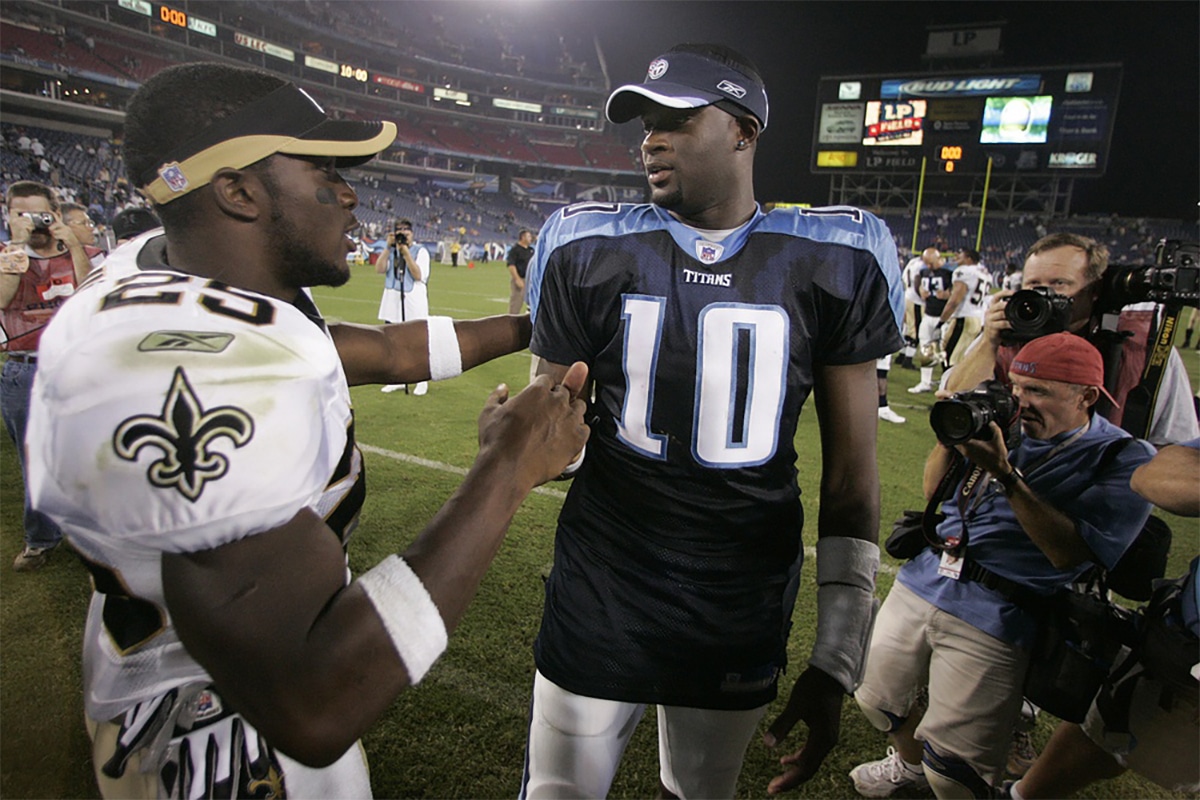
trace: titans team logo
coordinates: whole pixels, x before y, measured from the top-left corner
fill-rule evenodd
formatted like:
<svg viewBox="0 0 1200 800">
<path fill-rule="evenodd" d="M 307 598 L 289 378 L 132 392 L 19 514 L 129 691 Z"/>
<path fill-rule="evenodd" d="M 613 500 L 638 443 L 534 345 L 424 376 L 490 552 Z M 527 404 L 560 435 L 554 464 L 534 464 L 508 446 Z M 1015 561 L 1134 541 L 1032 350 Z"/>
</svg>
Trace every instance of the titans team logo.
<svg viewBox="0 0 1200 800">
<path fill-rule="evenodd" d="M 656 80 L 662 77 L 668 70 L 668 63 L 665 59 L 659 58 L 651 62 L 648 68 L 647 77 L 650 80 Z"/>
<path fill-rule="evenodd" d="M 206 411 L 190 385 L 182 368 L 177 368 L 160 416 L 141 415 L 128 418 L 118 427 L 113 438 L 115 452 L 123 459 L 136 462 L 139 451 L 148 445 L 162 450 L 163 457 L 153 462 L 146 473 L 150 482 L 158 488 L 174 488 L 193 503 L 200 497 L 206 482 L 221 478 L 228 470 L 228 460 L 222 453 L 209 451 L 210 444 L 217 438 L 228 437 L 238 449 L 249 442 L 253 434 L 253 421 L 244 410 L 231 406 L 222 406 Z"/>
</svg>

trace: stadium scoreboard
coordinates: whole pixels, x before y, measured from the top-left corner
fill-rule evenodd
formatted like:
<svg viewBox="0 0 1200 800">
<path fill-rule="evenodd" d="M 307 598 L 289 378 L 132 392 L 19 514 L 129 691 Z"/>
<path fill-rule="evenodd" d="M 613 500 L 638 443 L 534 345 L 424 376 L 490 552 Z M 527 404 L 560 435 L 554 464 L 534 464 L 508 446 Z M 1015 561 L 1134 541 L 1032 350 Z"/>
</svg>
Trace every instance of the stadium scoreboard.
<svg viewBox="0 0 1200 800">
<path fill-rule="evenodd" d="M 990 158 L 993 172 L 1098 177 L 1106 168 L 1121 81 L 1120 64 L 966 72 L 821 78 L 819 82 L 811 165 L 813 173 L 917 173 L 924 157 L 927 172 L 983 174 Z"/>
</svg>

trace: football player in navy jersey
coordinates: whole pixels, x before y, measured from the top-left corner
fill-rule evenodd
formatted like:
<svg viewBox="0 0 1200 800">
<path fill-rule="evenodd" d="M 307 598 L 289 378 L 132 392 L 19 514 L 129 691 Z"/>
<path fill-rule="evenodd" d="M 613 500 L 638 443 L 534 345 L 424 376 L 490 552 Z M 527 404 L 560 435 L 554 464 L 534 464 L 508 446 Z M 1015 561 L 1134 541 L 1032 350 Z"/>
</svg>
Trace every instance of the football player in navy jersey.
<svg viewBox="0 0 1200 800">
<path fill-rule="evenodd" d="M 879 508 L 875 360 L 901 348 L 902 288 L 894 241 L 880 219 L 851 207 L 761 212 L 751 181 L 756 144 L 768 121 L 768 100 L 760 74 L 742 55 L 719 45 L 680 45 L 651 62 L 645 82 L 619 87 L 609 99 L 605 113 L 617 124 L 639 117 L 645 130 L 642 152 L 652 203 L 643 205 L 585 203 L 558 211 L 544 225 L 527 286 L 535 326 L 531 349 L 554 379 L 576 360 L 589 364 L 592 438 L 567 473 L 576 476 L 561 513 L 535 657 L 537 663 L 522 797 L 603 797 L 646 703 L 658 705 L 661 792 L 668 797 L 732 797 L 749 740 L 778 689 L 803 555 L 794 437 L 801 407 L 812 392 L 821 427 L 822 471 L 817 543 L 818 631 L 812 656 L 796 681 L 786 709 L 763 737 L 773 747 L 801 719 L 809 726 L 806 746 L 782 759 L 787 770 L 767 787 L 774 794 L 808 780 L 837 741 L 843 696 L 857 685 L 873 610 Z"/>
<path fill-rule="evenodd" d="M 392 123 L 331 120 L 304 90 L 269 73 L 219 64 L 189 64 L 165 69 L 138 88 L 127 109 L 124 156 L 131 179 L 154 201 L 166 233 L 149 231 L 111 253 L 45 331 L 27 441 L 34 505 L 57 520 L 92 574 L 94 590 L 84 637 L 84 703 L 100 795 L 107 797 L 370 797 L 367 765 L 358 739 L 402 690 L 419 682 L 444 649 L 526 493 L 559 474 L 585 442 L 582 364 L 554 386 L 544 377 L 510 399 L 504 385 L 493 391 L 479 417 L 479 455 L 452 498 L 427 525 L 400 520 L 396 553 L 351 581 L 345 549 L 364 502 L 363 459 L 355 443 L 349 385 L 441 379 L 526 345 L 529 323 L 515 315 L 460 322 L 442 316 L 382 327 L 325 324 L 305 288 L 345 283 L 357 195 L 338 171 L 387 149 L 397 133 Z"/>
</svg>

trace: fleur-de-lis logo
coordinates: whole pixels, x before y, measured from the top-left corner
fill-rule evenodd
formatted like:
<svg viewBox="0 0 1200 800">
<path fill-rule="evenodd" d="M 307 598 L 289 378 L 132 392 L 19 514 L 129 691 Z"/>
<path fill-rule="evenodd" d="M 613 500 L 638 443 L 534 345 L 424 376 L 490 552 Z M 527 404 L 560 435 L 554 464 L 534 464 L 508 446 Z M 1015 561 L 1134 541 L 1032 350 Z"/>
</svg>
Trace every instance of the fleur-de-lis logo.
<svg viewBox="0 0 1200 800">
<path fill-rule="evenodd" d="M 249 781 L 246 788 L 252 797 L 259 797 L 268 800 L 275 798 L 282 798 L 286 796 L 283 783 L 283 778 L 273 764 L 268 769 L 266 778 L 259 780 L 253 780 Z"/>
<path fill-rule="evenodd" d="M 199 498 L 207 481 L 219 479 L 228 471 L 228 459 L 221 453 L 208 451 L 209 443 L 221 436 L 227 437 L 239 448 L 249 442 L 253 434 L 253 421 L 244 410 L 231 406 L 222 406 L 205 412 L 182 368 L 177 368 L 160 416 L 140 415 L 127 418 L 114 433 L 114 450 L 124 460 L 136 461 L 138 453 L 145 446 L 153 446 L 163 450 L 164 456 L 150 464 L 147 475 L 152 484 L 161 488 L 175 488 L 191 502 Z"/>
</svg>

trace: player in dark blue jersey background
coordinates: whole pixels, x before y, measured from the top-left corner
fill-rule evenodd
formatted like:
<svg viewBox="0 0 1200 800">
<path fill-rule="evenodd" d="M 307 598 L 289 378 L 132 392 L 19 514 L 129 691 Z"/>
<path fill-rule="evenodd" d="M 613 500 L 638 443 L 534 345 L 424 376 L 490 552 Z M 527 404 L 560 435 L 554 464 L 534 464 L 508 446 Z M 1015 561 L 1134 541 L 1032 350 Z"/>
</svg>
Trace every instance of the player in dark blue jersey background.
<svg viewBox="0 0 1200 800">
<path fill-rule="evenodd" d="M 558 377 L 576 360 L 588 363 L 594 392 L 592 435 L 561 514 L 535 657 L 537 666 L 522 798 L 605 796 L 620 758 L 646 703 L 658 704 L 662 791 L 669 797 L 733 797 L 747 744 L 777 690 L 803 557 L 794 439 L 798 415 L 812 392 L 821 426 L 822 470 L 817 550 L 818 640 L 784 712 L 764 737 L 771 746 L 802 719 L 810 728 L 807 742 L 768 790 L 781 791 L 810 778 L 837 740 L 843 695 L 856 687 L 874 606 L 879 498 L 876 458 L 876 358 L 901 349 L 902 290 L 895 246 L 885 224 L 870 214 L 848 207 L 761 212 L 753 193 L 755 144 L 769 117 L 766 91 L 756 69 L 741 55 L 717 45 L 683 45 L 652 61 L 644 83 L 621 87 L 608 99 L 607 116 L 617 124 L 639 116 L 646 132 L 642 148 L 651 205 L 581 204 L 557 212 L 544 226 L 527 284 L 535 326 L 531 350 L 542 359 L 541 371 Z"/>
</svg>

